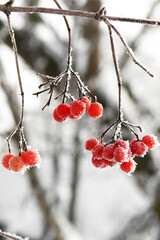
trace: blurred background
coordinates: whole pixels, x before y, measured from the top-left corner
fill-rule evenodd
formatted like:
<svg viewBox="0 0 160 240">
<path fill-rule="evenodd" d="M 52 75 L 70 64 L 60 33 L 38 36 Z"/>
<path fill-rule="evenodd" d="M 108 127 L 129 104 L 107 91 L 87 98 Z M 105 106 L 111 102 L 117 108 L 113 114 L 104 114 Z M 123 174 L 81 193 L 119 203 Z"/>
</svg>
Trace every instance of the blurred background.
<svg viewBox="0 0 160 240">
<path fill-rule="evenodd" d="M 24 174 L 9 172 L 0 165 L 0 229 L 29 237 L 33 240 L 146 240 L 160 240 L 160 152 L 159 147 L 142 158 L 136 159 L 138 164 L 136 172 L 129 176 L 115 167 L 103 169 L 96 169 L 91 163 L 91 154 L 84 151 L 84 144 L 87 138 L 99 136 L 117 117 L 117 110 L 118 102 L 116 77 L 113 65 L 107 26 L 103 23 L 74 17 L 67 17 L 72 28 L 73 66 L 74 70 L 78 72 L 84 82 L 98 98 L 99 102 L 104 105 L 104 113 L 102 118 L 96 120 L 90 118 L 86 115 L 80 120 L 70 120 L 61 124 L 54 121 L 52 117 L 53 111 L 61 101 L 53 99 L 50 106 L 43 111 L 41 109 L 49 99 L 47 94 L 40 95 L 38 98 L 32 95 L 43 81 L 36 73 L 40 73 L 55 76 L 66 69 L 67 47 L 68 35 L 62 16 L 42 14 L 33 14 L 13 13 L 10 18 L 15 31 L 18 48 L 21 73 L 25 96 L 25 134 L 28 144 L 34 149 L 38 149 L 41 157 L 41 169 L 33 168 Z M 142 126 L 144 133 L 139 135 L 154 134 L 160 139 L 160 69 L 159 65 L 160 59 L 160 27 L 144 26 L 140 24 L 118 22 L 114 22 L 114 24 L 125 38 L 134 51 L 137 58 L 155 74 L 155 79 L 151 78 L 131 61 L 119 39 L 114 34 L 117 53 L 123 80 L 123 108 L 125 118 L 131 122 Z M 6 18 L 3 13 L 0 13 L 0 154 L 1 158 L 8 152 L 6 138 L 19 120 L 20 98 L 13 52 L 9 36 Z M 59 0 L 64 8 L 96 12 L 104 5 L 107 9 L 107 15 L 112 16 L 159 19 L 160 1 L 148 0 L 135 1 L 121 0 Z M 33 6 L 56 7 L 52 0 L 16 0 L 14 6 Z M 18 154 L 18 134 L 12 140 L 12 149 L 14 154 Z M 123 136 L 125 140 L 130 140 L 135 137 L 127 130 L 123 128 Z M 77 97 L 77 92 L 73 83 L 73 92 Z M 61 91 L 61 87 L 56 90 L 55 96 Z M 106 141 L 113 133 L 106 136 Z M 1 0 L 1 4 L 6 2 Z"/>
</svg>

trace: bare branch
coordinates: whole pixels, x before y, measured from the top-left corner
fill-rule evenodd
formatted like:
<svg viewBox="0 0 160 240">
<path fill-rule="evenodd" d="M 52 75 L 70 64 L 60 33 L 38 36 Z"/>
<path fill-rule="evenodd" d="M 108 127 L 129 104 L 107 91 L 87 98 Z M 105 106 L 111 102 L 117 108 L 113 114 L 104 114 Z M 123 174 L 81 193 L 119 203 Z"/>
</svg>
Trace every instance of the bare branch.
<svg viewBox="0 0 160 240">
<path fill-rule="evenodd" d="M 25 151 L 27 149 L 26 144 L 25 138 L 24 135 L 23 125 L 24 111 L 24 94 L 23 89 L 20 72 L 18 57 L 18 54 L 16 41 L 14 31 L 11 24 L 10 17 L 10 12 L 9 14 L 7 10 L 6 13 L 8 23 L 9 33 L 11 40 L 15 57 L 16 68 L 17 72 L 18 80 L 21 96 L 21 106 L 20 119 L 18 125 L 16 126 L 8 137 L 7 140 L 9 153 L 11 153 L 11 151 L 10 140 L 17 131 L 18 129 L 19 131 L 19 137 L 20 135 L 19 144 L 19 152 L 21 152 L 24 146 Z"/>
<path fill-rule="evenodd" d="M 7 9 L 10 12 L 29 13 L 44 13 L 60 15 L 66 16 L 70 16 L 86 18 L 94 20 L 97 20 L 97 13 L 84 11 L 74 10 L 55 9 L 53 8 L 35 7 L 28 7 L 30 6 L 24 7 L 18 7 L 8 6 L 0 4 L 0 11 L 4 12 L 5 13 Z M 124 22 L 137 23 L 155 26 L 160 26 L 160 22 L 159 20 L 145 19 L 129 18 L 125 17 L 107 16 L 102 16 L 100 20 L 99 18 L 100 21 L 104 21 L 106 18 L 112 21 L 119 21 Z"/>
<path fill-rule="evenodd" d="M 131 58 L 132 58 L 133 62 L 139 66 L 141 68 L 148 74 L 152 77 L 154 77 L 154 75 L 145 67 L 138 61 L 134 55 L 134 53 L 130 47 L 128 45 L 126 41 L 122 36 L 115 26 L 113 24 L 112 25 L 108 19 L 107 21 L 107 17 L 104 22 L 113 29 L 120 39 L 126 49 L 126 50 Z"/>
</svg>

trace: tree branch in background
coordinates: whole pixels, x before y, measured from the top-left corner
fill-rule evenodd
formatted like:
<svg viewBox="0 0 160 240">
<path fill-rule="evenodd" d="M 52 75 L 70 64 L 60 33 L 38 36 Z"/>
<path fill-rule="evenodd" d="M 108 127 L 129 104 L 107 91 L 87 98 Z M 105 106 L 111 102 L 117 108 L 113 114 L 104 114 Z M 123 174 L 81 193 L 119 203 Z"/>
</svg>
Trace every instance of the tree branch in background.
<svg viewBox="0 0 160 240">
<path fill-rule="evenodd" d="M 16 240 L 29 240 L 29 238 L 28 237 L 22 238 L 22 237 L 15 234 L 7 233 L 9 232 L 3 232 L 0 228 L 0 236 L 2 236 L 9 239 Z"/>
</svg>

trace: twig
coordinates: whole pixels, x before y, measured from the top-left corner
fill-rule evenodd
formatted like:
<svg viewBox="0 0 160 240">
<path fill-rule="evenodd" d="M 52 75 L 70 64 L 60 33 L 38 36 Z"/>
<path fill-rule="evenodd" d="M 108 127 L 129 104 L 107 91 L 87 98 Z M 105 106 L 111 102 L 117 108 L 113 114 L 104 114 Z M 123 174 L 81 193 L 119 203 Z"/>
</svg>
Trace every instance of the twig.
<svg viewBox="0 0 160 240">
<path fill-rule="evenodd" d="M 7 19 L 9 31 L 10 36 L 12 44 L 15 57 L 16 68 L 17 72 L 18 80 L 21 96 L 21 106 L 20 119 L 18 124 L 13 130 L 9 136 L 7 137 L 8 149 L 10 154 L 11 152 L 10 140 L 17 131 L 18 129 L 19 131 L 20 140 L 19 143 L 19 149 L 20 153 L 23 147 L 26 151 L 26 142 L 24 136 L 23 124 L 24 112 L 24 94 L 23 89 L 20 72 L 18 57 L 18 54 L 16 41 L 14 31 L 11 25 L 10 17 L 10 13 L 6 12 Z"/>
<path fill-rule="evenodd" d="M 9 232 L 3 232 L 0 228 L 0 236 L 4 236 L 3 237 L 15 240 L 29 240 L 29 238 L 28 237 L 22 238 L 22 237 L 15 234 L 7 233 Z"/>
<path fill-rule="evenodd" d="M 113 61 L 114 65 L 117 78 L 118 86 L 118 97 L 119 101 L 118 114 L 118 119 L 121 121 L 123 117 L 122 108 L 122 79 L 121 79 L 119 67 L 118 62 L 116 55 L 114 44 L 113 36 L 112 34 L 112 30 L 110 26 L 108 26 L 110 39 L 112 53 Z"/>
<path fill-rule="evenodd" d="M 126 50 L 131 58 L 132 58 L 133 62 L 139 66 L 141 68 L 148 74 L 152 77 L 154 77 L 154 75 L 145 67 L 138 61 L 134 55 L 134 53 L 130 47 L 128 45 L 126 41 L 122 36 L 115 26 L 114 25 L 110 23 L 110 21 L 106 18 L 104 21 L 107 25 L 111 27 L 116 33 L 117 35 L 120 39 L 126 49 Z"/>
<path fill-rule="evenodd" d="M 70 16 L 86 18 L 94 20 L 96 20 L 97 13 L 84 11 L 74 10 L 56 9 L 52 8 L 36 7 L 28 7 L 30 6 L 24 7 L 18 7 L 8 6 L 7 8 L 9 12 L 29 13 L 43 13 L 61 15 L 66 16 Z M 159 20 L 145 19 L 131 18 L 125 17 L 107 16 L 108 17 L 104 16 L 100 19 L 98 20 L 103 21 L 106 19 L 106 18 L 111 21 L 119 21 L 124 22 L 137 23 L 149 25 L 154 26 L 160 26 L 160 22 Z M 5 5 L 0 4 L 0 11 L 5 12 L 6 10 L 6 5 L 4 4 Z"/>
</svg>

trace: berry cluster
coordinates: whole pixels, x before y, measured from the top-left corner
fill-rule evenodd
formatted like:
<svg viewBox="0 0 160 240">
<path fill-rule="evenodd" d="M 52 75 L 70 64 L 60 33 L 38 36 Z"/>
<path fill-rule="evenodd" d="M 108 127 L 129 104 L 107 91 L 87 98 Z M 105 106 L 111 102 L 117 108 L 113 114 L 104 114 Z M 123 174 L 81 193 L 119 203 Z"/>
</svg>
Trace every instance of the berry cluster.
<svg viewBox="0 0 160 240">
<path fill-rule="evenodd" d="M 129 141 L 125 141 L 121 139 L 117 140 L 116 142 L 111 144 L 99 143 L 97 139 L 93 138 L 88 139 L 85 144 L 86 151 L 87 150 L 92 152 L 92 163 L 95 167 L 100 168 L 104 168 L 108 166 L 113 166 L 117 164 L 117 162 L 120 166 L 121 170 L 127 173 L 135 172 L 134 171 L 136 166 L 136 162 L 132 159 L 136 156 L 138 156 L 143 157 L 146 153 L 147 151 L 152 149 L 156 147 L 158 144 L 157 137 L 150 135 L 146 135 L 140 140 L 134 139 L 129 144 Z"/>
<path fill-rule="evenodd" d="M 22 153 L 18 155 L 10 154 L 6 154 L 2 159 L 2 164 L 6 169 L 11 170 L 16 172 L 23 171 L 24 171 L 31 167 L 39 164 L 40 162 L 40 158 L 38 152 L 33 150 L 30 150 L 26 151 L 20 152 Z"/>
<path fill-rule="evenodd" d="M 74 119 L 79 119 L 87 112 L 91 118 L 98 118 L 102 116 L 103 111 L 103 107 L 100 103 L 96 102 L 91 102 L 91 100 L 90 99 L 86 97 L 83 97 L 71 102 L 70 106 L 65 103 L 60 104 L 54 111 L 53 113 L 53 117 L 56 121 L 60 122 L 64 122 L 67 118 Z"/>
</svg>

